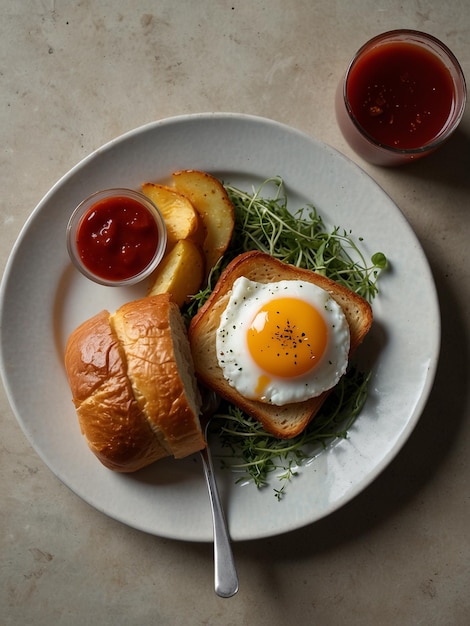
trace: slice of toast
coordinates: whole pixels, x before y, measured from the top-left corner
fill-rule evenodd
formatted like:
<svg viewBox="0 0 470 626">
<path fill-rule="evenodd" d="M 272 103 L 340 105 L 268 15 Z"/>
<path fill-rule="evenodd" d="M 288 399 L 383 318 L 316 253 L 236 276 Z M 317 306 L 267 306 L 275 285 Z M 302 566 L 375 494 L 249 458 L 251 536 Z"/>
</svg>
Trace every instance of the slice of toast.
<svg viewBox="0 0 470 626">
<path fill-rule="evenodd" d="M 350 357 L 363 340 L 372 325 L 372 310 L 370 304 L 360 296 L 347 288 L 315 272 L 286 264 L 264 253 L 257 251 L 252 251 L 237 256 L 227 267 L 219 279 L 210 297 L 193 318 L 189 328 L 189 338 L 197 376 L 199 381 L 248 414 L 262 423 L 265 430 L 280 438 L 290 439 L 302 432 L 318 411 L 331 390 L 306 401 L 277 406 L 245 398 L 227 382 L 218 363 L 216 348 L 216 333 L 222 313 L 227 306 L 235 280 L 242 276 L 256 282 L 265 283 L 277 282 L 281 280 L 303 280 L 317 285 L 327 291 L 343 310 L 350 328 Z"/>
</svg>

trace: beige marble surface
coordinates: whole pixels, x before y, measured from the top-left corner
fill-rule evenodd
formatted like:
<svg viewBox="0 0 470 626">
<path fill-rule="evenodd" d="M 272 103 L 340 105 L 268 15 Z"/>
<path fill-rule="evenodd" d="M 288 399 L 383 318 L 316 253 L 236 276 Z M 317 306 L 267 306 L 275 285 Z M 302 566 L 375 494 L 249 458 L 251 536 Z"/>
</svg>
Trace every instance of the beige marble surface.
<svg viewBox="0 0 470 626">
<path fill-rule="evenodd" d="M 404 170 L 384 170 L 362 163 L 345 144 L 336 125 L 332 103 L 336 84 L 350 56 L 368 38 L 390 28 L 405 27 L 425 30 L 444 40 L 458 56 L 465 72 L 470 76 L 470 4 L 465 0 L 250 0 L 114 0 L 73 2 L 64 0 L 0 0 L 0 268 L 2 272 L 13 244 L 29 214 L 51 186 L 81 158 L 115 136 L 148 122 L 181 113 L 227 111 L 261 115 L 292 125 L 336 147 L 364 167 L 394 199 L 414 227 L 433 268 L 442 308 L 443 338 L 441 358 L 433 391 L 417 428 L 397 458 L 365 492 L 330 517 L 286 536 L 234 545 L 241 589 L 235 598 L 222 600 L 213 593 L 212 545 L 183 543 L 142 534 L 105 517 L 70 492 L 39 459 L 19 428 L 2 387 L 0 397 L 0 624 L 17 626 L 54 624 L 211 625 L 352 624 L 464 626 L 470 622 L 470 480 L 470 418 L 469 385 L 470 279 L 468 256 L 470 185 L 470 118 L 467 112 L 457 136 L 437 154 Z"/>
</svg>

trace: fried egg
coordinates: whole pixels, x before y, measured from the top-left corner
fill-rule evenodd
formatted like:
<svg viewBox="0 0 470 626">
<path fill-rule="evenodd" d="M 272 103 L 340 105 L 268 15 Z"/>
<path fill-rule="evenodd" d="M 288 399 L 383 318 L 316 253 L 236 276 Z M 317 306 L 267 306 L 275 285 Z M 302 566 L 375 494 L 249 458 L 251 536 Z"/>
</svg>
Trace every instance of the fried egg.
<svg viewBox="0 0 470 626">
<path fill-rule="evenodd" d="M 342 309 L 326 291 L 314 284 L 298 280 L 286 280 L 265 284 L 252 281 L 241 276 L 234 283 L 228 303 L 222 315 L 216 334 L 216 346 L 218 363 L 227 382 L 246 398 L 281 406 L 289 403 L 305 401 L 335 386 L 347 368 L 350 343 L 349 325 Z"/>
</svg>

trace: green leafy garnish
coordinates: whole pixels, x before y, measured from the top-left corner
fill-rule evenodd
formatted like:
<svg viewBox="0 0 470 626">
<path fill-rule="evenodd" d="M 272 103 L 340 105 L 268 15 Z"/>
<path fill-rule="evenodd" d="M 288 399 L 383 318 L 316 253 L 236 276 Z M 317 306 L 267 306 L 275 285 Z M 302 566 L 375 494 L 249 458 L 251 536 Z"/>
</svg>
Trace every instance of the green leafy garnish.
<svg viewBox="0 0 470 626">
<path fill-rule="evenodd" d="M 368 263 L 352 236 L 338 226 L 328 233 L 322 219 L 313 206 L 309 205 L 293 214 L 288 210 L 286 193 L 282 178 L 274 177 L 267 180 L 252 194 L 237 189 L 229 185 L 224 186 L 235 208 L 236 223 L 234 239 L 231 248 L 231 256 L 245 251 L 257 249 L 267 253 L 280 260 L 293 265 L 313 270 L 345 286 L 370 301 L 377 293 L 376 283 L 379 272 L 386 267 L 386 256 L 382 253 L 375 253 Z M 274 186 L 275 192 L 271 198 L 263 198 L 263 190 L 269 185 Z"/>
<path fill-rule="evenodd" d="M 221 455 L 223 466 L 242 474 L 236 481 L 241 483 L 251 477 L 258 488 L 267 486 L 269 473 L 276 471 L 283 471 L 277 477 L 281 484 L 280 489 L 273 489 L 278 500 L 284 495 L 287 485 L 297 474 L 298 467 L 307 459 L 311 459 L 336 438 L 347 438 L 347 433 L 359 414 L 367 397 L 367 386 L 370 375 L 363 374 L 355 367 L 351 367 L 332 391 L 314 419 L 301 434 L 291 439 L 286 440 L 277 438 L 264 430 L 260 423 L 232 405 L 225 403 L 214 417 L 211 427 L 217 434 L 223 447 L 229 449 L 229 454 Z"/>
<path fill-rule="evenodd" d="M 282 178 L 278 176 L 268 179 L 251 194 L 225 183 L 225 188 L 234 206 L 235 214 L 235 229 L 230 247 L 210 274 L 206 288 L 195 295 L 185 311 L 188 321 L 209 297 L 221 273 L 231 260 L 241 253 L 253 250 L 263 251 L 284 262 L 318 272 L 343 285 L 370 301 L 377 295 L 377 278 L 387 265 L 386 256 L 381 252 L 374 253 L 368 262 L 351 234 L 337 226 L 329 231 L 313 206 L 309 205 L 292 214 L 287 207 L 287 196 Z M 270 473 L 276 472 L 281 487 L 273 490 L 278 501 L 282 498 L 290 481 L 294 479 L 301 464 L 314 456 L 334 439 L 344 438 L 359 414 L 366 399 L 369 376 L 351 366 L 330 394 L 315 418 L 301 434 L 292 439 L 280 439 L 266 432 L 260 423 L 230 404 L 224 403 L 212 422 L 223 447 L 229 451 L 222 456 L 222 465 L 242 474 L 237 482 L 252 479 L 258 488 L 266 487 Z"/>
</svg>

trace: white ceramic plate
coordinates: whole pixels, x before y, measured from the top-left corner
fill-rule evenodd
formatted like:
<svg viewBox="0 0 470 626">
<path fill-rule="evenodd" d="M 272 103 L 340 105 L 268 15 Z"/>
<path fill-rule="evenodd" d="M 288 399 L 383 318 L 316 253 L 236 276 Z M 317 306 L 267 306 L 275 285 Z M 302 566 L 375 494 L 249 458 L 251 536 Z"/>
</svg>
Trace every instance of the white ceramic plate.
<svg viewBox="0 0 470 626">
<path fill-rule="evenodd" d="M 1 291 L 1 369 L 7 394 L 21 427 L 44 462 L 72 490 L 96 509 L 130 526 L 160 536 L 193 541 L 212 540 L 211 512 L 198 456 L 181 461 L 163 460 L 133 475 L 122 475 L 106 470 L 89 451 L 79 429 L 64 371 L 62 357 L 67 336 L 78 324 L 103 308 L 114 309 L 126 300 L 143 295 L 141 286 L 122 290 L 94 285 L 72 269 L 65 246 L 65 227 L 72 209 L 91 192 L 108 187 L 139 187 L 143 181 L 164 181 L 176 169 L 191 168 L 209 171 L 221 179 L 249 190 L 267 177 L 279 174 L 285 179 L 292 208 L 311 202 L 330 226 L 339 225 L 364 238 L 362 247 L 369 254 L 382 250 L 390 260 L 391 270 L 380 280 L 381 294 L 373 303 L 375 323 L 361 354 L 374 368 L 369 398 L 348 439 L 339 441 L 307 465 L 289 486 L 285 499 L 278 502 L 271 487 L 259 492 L 253 485 L 235 485 L 233 474 L 225 470 L 216 472 L 233 540 L 243 540 L 272 536 L 310 524 L 339 508 L 369 485 L 400 450 L 416 424 L 432 385 L 439 351 L 440 321 L 435 287 L 422 249 L 405 218 L 387 195 L 363 171 L 333 149 L 293 129 L 265 119 L 233 114 L 203 114 L 167 119 L 133 131 L 105 145 L 78 164 L 52 188 L 32 213 L 12 251 L 3 279 Z"/>
</svg>

